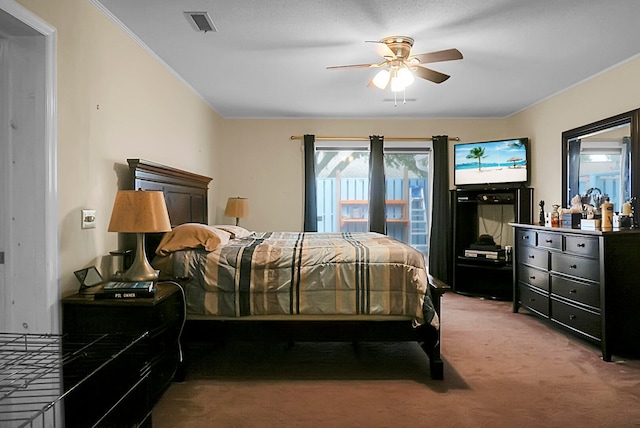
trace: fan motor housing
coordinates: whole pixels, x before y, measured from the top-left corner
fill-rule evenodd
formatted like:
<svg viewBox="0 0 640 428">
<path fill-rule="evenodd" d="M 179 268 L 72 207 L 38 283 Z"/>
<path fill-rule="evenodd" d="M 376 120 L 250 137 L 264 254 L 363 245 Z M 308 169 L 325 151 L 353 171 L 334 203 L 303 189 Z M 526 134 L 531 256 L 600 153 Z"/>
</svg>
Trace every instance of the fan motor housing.
<svg viewBox="0 0 640 428">
<path fill-rule="evenodd" d="M 392 36 L 381 39 L 381 42 L 387 45 L 392 52 L 399 58 L 407 59 L 409 57 L 411 48 L 412 48 L 414 42 L 413 38 L 405 36 Z"/>
</svg>

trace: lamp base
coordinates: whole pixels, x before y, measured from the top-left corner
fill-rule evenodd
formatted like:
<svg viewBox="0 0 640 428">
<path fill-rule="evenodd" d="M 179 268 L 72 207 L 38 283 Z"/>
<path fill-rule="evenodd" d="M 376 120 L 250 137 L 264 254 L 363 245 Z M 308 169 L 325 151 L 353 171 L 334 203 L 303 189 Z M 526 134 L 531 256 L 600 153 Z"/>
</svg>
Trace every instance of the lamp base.
<svg viewBox="0 0 640 428">
<path fill-rule="evenodd" d="M 133 263 L 123 276 L 123 280 L 129 282 L 157 281 L 158 277 L 158 273 L 150 264 L 147 259 L 145 251 L 145 233 L 137 233 L 137 248 Z"/>
</svg>

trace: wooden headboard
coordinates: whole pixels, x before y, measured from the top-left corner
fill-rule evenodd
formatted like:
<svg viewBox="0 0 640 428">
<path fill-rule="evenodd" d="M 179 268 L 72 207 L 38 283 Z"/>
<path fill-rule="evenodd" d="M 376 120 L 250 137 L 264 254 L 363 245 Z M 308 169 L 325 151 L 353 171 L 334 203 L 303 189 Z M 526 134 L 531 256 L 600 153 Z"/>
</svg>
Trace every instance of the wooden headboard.
<svg viewBox="0 0 640 428">
<path fill-rule="evenodd" d="M 140 159 L 127 159 L 130 171 L 130 185 L 129 190 L 156 190 L 163 191 L 172 227 L 185 223 L 194 222 L 208 224 L 208 188 L 211 178 Z M 146 238 L 147 256 L 151 259 L 163 234 L 147 234 Z"/>
</svg>

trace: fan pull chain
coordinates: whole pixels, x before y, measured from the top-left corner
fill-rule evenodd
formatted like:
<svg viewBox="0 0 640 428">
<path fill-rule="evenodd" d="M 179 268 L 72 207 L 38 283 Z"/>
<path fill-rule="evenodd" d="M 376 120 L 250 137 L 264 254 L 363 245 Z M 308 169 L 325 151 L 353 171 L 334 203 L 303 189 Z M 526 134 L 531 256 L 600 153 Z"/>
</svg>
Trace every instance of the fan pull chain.
<svg viewBox="0 0 640 428">
<path fill-rule="evenodd" d="M 406 89 L 403 89 L 403 104 L 406 104 Z M 394 107 L 397 107 L 397 92 L 394 92 Z"/>
</svg>

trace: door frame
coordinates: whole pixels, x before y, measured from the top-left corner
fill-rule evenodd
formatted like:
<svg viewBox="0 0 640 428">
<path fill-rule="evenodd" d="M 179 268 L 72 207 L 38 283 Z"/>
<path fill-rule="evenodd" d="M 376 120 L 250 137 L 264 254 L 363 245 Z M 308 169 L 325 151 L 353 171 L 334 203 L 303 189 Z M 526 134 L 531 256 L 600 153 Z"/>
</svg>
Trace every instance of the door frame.
<svg viewBox="0 0 640 428">
<path fill-rule="evenodd" d="M 20 200 L 26 199 L 24 206 L 41 206 L 43 210 L 29 230 L 17 230 L 9 219 L 20 214 L 12 201 L 5 211 L 7 216 L 5 229 L 10 248 L 15 246 L 19 240 L 20 246 L 31 246 L 42 249 L 37 254 L 43 254 L 43 260 L 36 258 L 30 261 L 21 260 L 17 261 L 8 253 L 5 258 L 5 289 L 25 288 L 39 291 L 33 295 L 44 296 L 44 301 L 33 302 L 32 308 L 38 314 L 28 316 L 32 323 L 15 323 L 16 314 L 8 315 L 6 322 L 12 321 L 9 326 L 14 332 L 19 327 L 23 333 L 60 333 L 59 216 L 57 177 L 57 97 L 56 46 L 57 34 L 55 28 L 13 0 L 0 0 L 0 11 L 14 18 L 13 22 L 20 25 L 9 25 L 4 30 L 0 25 L 0 32 L 11 42 L 11 37 L 16 36 L 42 38 L 43 48 L 37 51 L 43 67 L 42 74 L 45 80 L 34 78 L 33 84 L 42 90 L 43 95 L 39 106 L 45 114 L 35 117 L 32 124 L 28 122 L 20 125 L 36 127 L 36 137 L 28 142 L 33 158 L 33 163 L 39 170 L 31 174 L 27 183 L 17 183 L 13 178 L 15 173 L 11 167 L 7 168 L 2 179 L 10 183 L 3 188 L 4 200 L 9 199 L 4 192 L 13 192 L 19 184 L 21 189 Z M 1 89 L 12 93 L 10 81 L 6 87 Z M 11 132 L 7 127 L 6 132 L 8 136 L 7 147 L 11 138 Z M 23 31 L 26 27 L 35 30 L 24 35 Z M 31 269 L 24 269 L 24 265 L 30 263 Z M 25 307 L 25 302 L 21 302 L 20 308 Z M 11 101 L 7 101 L 7 107 L 11 107 Z M 6 146 L 4 152 L 11 152 Z M 10 126 L 5 120 L 4 127 Z M 24 192 L 25 187 L 31 191 Z"/>
</svg>

